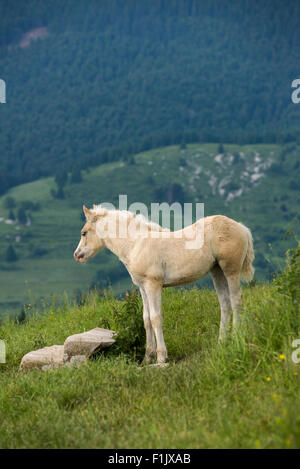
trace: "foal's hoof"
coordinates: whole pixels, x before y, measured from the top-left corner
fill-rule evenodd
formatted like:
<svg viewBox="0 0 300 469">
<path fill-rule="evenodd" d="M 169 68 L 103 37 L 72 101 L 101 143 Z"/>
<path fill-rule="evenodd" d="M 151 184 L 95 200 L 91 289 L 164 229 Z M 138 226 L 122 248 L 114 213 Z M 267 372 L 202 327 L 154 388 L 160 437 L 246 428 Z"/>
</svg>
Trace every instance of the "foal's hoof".
<svg viewBox="0 0 300 469">
<path fill-rule="evenodd" d="M 224 333 L 221 335 L 219 335 L 218 339 L 218 343 L 219 345 L 223 344 L 227 341 L 230 336 L 229 333 Z"/>
<path fill-rule="evenodd" d="M 156 364 L 151 364 L 147 366 L 154 367 L 165 367 L 169 366 L 169 363 L 154 363 Z"/>
<path fill-rule="evenodd" d="M 143 360 L 142 363 L 144 365 L 148 365 L 154 361 L 156 361 L 156 352 L 153 352 L 145 355 Z"/>
</svg>

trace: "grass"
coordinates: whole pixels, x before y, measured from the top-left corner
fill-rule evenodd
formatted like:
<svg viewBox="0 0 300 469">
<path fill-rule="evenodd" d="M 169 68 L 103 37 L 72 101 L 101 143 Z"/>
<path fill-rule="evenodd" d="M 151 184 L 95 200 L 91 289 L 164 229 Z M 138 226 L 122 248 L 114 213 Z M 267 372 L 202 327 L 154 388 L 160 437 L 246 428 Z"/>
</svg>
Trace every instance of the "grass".
<svg viewBox="0 0 300 469">
<path fill-rule="evenodd" d="M 230 337 L 224 345 L 217 346 L 219 309 L 215 291 L 192 289 L 165 289 L 163 297 L 164 332 L 170 360 L 169 367 L 160 369 L 141 366 L 132 354 L 124 353 L 117 347 L 78 368 L 18 373 L 18 366 L 23 355 L 29 351 L 44 346 L 62 343 L 68 335 L 102 325 L 105 320 L 120 333 L 126 329 L 126 317 L 123 324 L 115 323 L 114 311 L 120 309 L 124 303 L 117 300 L 109 292 L 100 297 L 93 291 L 82 306 L 72 305 L 67 301 L 58 309 L 48 306 L 42 315 L 35 311 L 23 326 L 7 320 L 0 328 L 0 335 L 7 343 L 7 364 L 0 364 L 0 448 L 300 448 L 300 399 L 299 395 L 300 365 L 294 364 L 291 359 L 293 340 L 300 337 L 300 321 L 292 304 L 269 285 L 243 289 L 244 310 L 241 335 Z"/>
</svg>

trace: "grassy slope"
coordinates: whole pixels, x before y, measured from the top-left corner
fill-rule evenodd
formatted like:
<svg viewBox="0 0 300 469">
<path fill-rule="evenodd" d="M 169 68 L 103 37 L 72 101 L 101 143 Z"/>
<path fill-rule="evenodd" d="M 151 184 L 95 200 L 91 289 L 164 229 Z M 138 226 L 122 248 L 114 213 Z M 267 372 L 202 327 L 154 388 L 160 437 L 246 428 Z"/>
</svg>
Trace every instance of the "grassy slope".
<svg viewBox="0 0 300 469">
<path fill-rule="evenodd" d="M 169 354 L 170 364 L 168 368 L 160 369 L 139 366 L 137 362 L 123 354 L 102 356 L 77 369 L 63 369 L 19 374 L 17 370 L 21 358 L 26 352 L 43 346 L 62 343 L 67 336 L 102 324 L 102 318 L 112 318 L 112 306 L 119 308 L 119 302 L 109 296 L 101 298 L 93 294 L 83 307 L 66 305 L 58 310 L 49 309 L 43 317 L 33 318 L 23 325 L 16 326 L 13 322 L 6 322 L 0 329 L 0 334 L 7 342 L 7 364 L 0 364 L 0 448 L 8 448 L 228 448 L 300 448 L 300 431 L 299 366 L 291 362 L 291 341 L 300 336 L 299 316 L 293 316 L 291 306 L 268 285 L 244 290 L 244 338 L 229 341 L 221 347 L 217 345 L 219 310 L 216 293 L 206 290 L 165 290 L 163 297 L 164 331 Z"/>
<path fill-rule="evenodd" d="M 1 254 L 2 258 L 9 243 L 13 244 L 19 257 L 16 263 L 0 261 L 1 305 L 0 314 L 20 308 L 21 303 L 34 301 L 32 297 L 48 297 L 52 292 L 59 297 L 65 290 L 69 295 L 79 288 L 86 288 L 97 275 L 104 280 L 113 273 L 116 279 L 122 266 L 115 257 L 103 251 L 86 265 L 77 265 L 72 258 L 72 253 L 78 242 L 82 222 L 80 218 L 82 205 L 109 201 L 117 205 L 119 194 L 128 194 L 128 203 L 140 201 L 148 205 L 155 200 L 155 188 L 177 182 L 183 186 L 187 202 L 205 202 L 205 215 L 220 213 L 236 218 L 249 226 L 254 234 L 256 252 L 265 263 L 264 267 L 257 265 L 258 278 L 275 269 L 280 263 L 280 257 L 291 244 L 291 240 L 283 241 L 285 229 L 298 227 L 299 208 L 297 191 L 291 191 L 288 186 L 290 179 L 295 176 L 295 170 L 270 174 L 267 169 L 257 170 L 255 159 L 258 154 L 262 164 L 269 162 L 278 163 L 281 147 L 274 145 L 224 145 L 228 155 L 223 157 L 221 162 L 216 162 L 217 144 L 191 144 L 185 151 L 176 146 L 163 148 L 136 155 L 136 165 L 130 165 L 119 162 L 102 165 L 83 175 L 83 182 L 79 184 L 68 184 L 65 189 L 66 200 L 55 200 L 50 195 L 50 189 L 55 187 L 52 177 L 13 188 L 9 193 L 19 203 L 24 200 L 39 201 L 42 209 L 31 213 L 32 225 L 25 227 L 0 223 Z M 230 191 L 225 186 L 225 193 L 220 195 L 220 187 L 226 183 L 243 189 L 243 194 L 230 201 L 225 201 Z M 115 291 L 122 291 L 130 284 L 128 276 L 114 282 Z M 229 160 L 236 151 L 244 153 L 245 158 L 234 164 Z M 265 175 L 260 184 L 251 183 L 251 178 L 256 171 Z M 288 154 L 290 167 L 298 160 L 298 150 Z M 0 216 L 8 217 L 8 210 L 2 206 L 5 197 L 0 198 Z M 40 257 L 32 257 L 36 248 L 47 249 L 47 253 Z M 14 238 L 21 233 L 21 242 L 17 243 Z M 287 212 L 282 212 L 283 201 L 287 207 Z"/>
</svg>

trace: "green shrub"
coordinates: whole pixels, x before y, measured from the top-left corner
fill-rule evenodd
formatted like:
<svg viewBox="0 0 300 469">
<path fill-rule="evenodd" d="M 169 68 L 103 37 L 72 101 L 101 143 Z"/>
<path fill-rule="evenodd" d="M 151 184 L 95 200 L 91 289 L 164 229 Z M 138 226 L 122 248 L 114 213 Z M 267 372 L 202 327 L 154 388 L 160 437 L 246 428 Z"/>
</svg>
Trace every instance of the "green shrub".
<svg viewBox="0 0 300 469">
<path fill-rule="evenodd" d="M 25 307 L 23 306 L 20 312 L 17 316 L 15 320 L 15 323 L 18 324 L 23 324 L 26 320 L 26 316 Z"/>
<path fill-rule="evenodd" d="M 225 152 L 224 147 L 222 143 L 219 143 L 218 148 L 218 153 L 224 154 L 223 153 Z"/>
<path fill-rule="evenodd" d="M 14 213 L 13 210 L 10 210 L 9 212 L 8 219 L 11 220 L 15 221 L 16 218 Z"/>
<path fill-rule="evenodd" d="M 82 182 L 82 177 L 81 170 L 77 167 L 76 167 L 72 170 L 71 177 L 71 182 L 74 183 L 78 183 Z"/>
<path fill-rule="evenodd" d="M 116 331 L 118 335 L 115 345 L 107 351 L 109 353 L 117 354 L 122 353 L 126 354 L 135 359 L 140 360 L 143 358 L 145 351 L 145 332 L 143 320 L 142 303 L 138 294 L 138 290 L 135 290 L 132 294 L 128 289 L 126 295 L 123 303 L 122 303 L 117 307 L 112 306 L 112 317 L 109 319 L 103 319 L 100 323 L 100 327 L 108 328 Z"/>
<path fill-rule="evenodd" d="M 11 209 L 15 207 L 16 205 L 15 199 L 13 197 L 9 196 L 4 199 L 4 207 L 8 209 Z"/>
<path fill-rule="evenodd" d="M 289 184 L 289 188 L 292 190 L 298 190 L 300 189 L 300 185 L 298 180 L 291 180 Z"/>
<path fill-rule="evenodd" d="M 7 249 L 5 256 L 6 263 L 7 262 L 14 262 L 18 259 L 15 251 L 13 247 L 13 246 L 10 245 Z"/>
<path fill-rule="evenodd" d="M 227 193 L 236 191 L 240 189 L 240 185 L 233 181 L 231 181 L 225 186 Z"/>
<path fill-rule="evenodd" d="M 27 220 L 27 216 L 25 211 L 22 207 L 20 208 L 19 208 L 17 216 L 18 222 L 24 225 L 26 224 Z"/>
<path fill-rule="evenodd" d="M 294 306 L 297 310 L 299 309 L 300 297 L 300 241 L 296 249 L 290 249 L 287 253 L 287 266 L 283 273 L 278 276 L 274 281 L 277 287 L 279 292 L 291 300 Z"/>
<path fill-rule="evenodd" d="M 40 203 L 38 202 L 33 202 L 29 200 L 25 200 L 21 202 L 21 208 L 26 211 L 29 210 L 36 211 L 40 210 Z"/>
</svg>

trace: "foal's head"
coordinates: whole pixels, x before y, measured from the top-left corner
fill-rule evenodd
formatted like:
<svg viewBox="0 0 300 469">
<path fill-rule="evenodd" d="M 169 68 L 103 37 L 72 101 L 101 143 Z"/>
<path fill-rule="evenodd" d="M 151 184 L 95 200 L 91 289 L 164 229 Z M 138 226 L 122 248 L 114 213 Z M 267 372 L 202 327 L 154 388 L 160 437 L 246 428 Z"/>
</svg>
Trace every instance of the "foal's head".
<svg viewBox="0 0 300 469">
<path fill-rule="evenodd" d="M 78 262 L 82 263 L 86 261 L 93 256 L 102 249 L 104 248 L 104 243 L 102 239 L 96 234 L 96 223 L 101 215 L 97 214 L 92 211 L 88 210 L 84 205 L 83 210 L 85 214 L 86 218 L 86 222 L 81 231 L 81 238 L 79 243 L 74 253 L 74 259 Z"/>
</svg>

